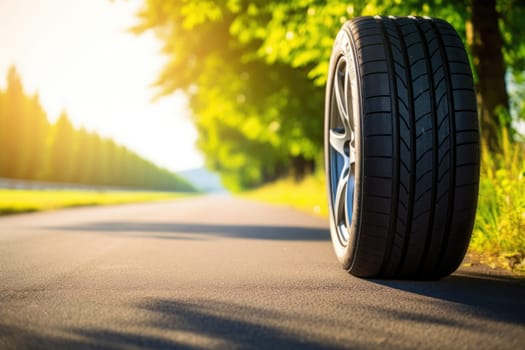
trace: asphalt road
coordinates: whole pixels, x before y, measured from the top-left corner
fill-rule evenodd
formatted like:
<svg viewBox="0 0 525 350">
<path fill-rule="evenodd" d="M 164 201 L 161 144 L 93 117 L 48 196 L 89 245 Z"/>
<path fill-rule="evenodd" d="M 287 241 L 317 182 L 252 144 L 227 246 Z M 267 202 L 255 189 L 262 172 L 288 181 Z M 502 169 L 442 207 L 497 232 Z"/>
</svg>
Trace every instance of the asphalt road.
<svg viewBox="0 0 525 350">
<path fill-rule="evenodd" d="M 341 269 L 333 253 L 325 220 L 287 209 L 273 207 L 223 196 L 198 198 L 160 203 L 77 209 L 0 218 L 0 349 L 48 348 L 52 349 L 219 348 L 255 348 L 316 349 L 353 348 L 520 349 L 525 348 L 525 282 L 464 269 L 441 281 L 425 282 L 366 280 L 354 278 Z"/>
</svg>

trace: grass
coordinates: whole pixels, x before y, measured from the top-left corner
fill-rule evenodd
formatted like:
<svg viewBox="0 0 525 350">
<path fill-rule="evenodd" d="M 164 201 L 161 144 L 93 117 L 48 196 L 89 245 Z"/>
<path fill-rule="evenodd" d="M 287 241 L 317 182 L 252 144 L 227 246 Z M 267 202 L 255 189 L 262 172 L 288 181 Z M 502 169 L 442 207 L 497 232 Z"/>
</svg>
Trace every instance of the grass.
<svg viewBox="0 0 525 350">
<path fill-rule="evenodd" d="M 328 210 L 326 186 L 323 173 L 319 173 L 308 177 L 301 181 L 297 182 L 290 178 L 279 180 L 273 183 L 261 187 L 257 189 L 242 193 L 241 196 L 248 199 L 258 200 L 277 205 L 292 207 L 316 215 L 324 217 L 328 217 Z"/>
<path fill-rule="evenodd" d="M 479 263 L 493 267 L 502 267 L 516 272 L 525 273 L 525 144 L 518 142 L 510 142 L 506 134 L 502 134 L 503 151 L 499 154 L 494 154 L 488 151 L 484 145 L 482 149 L 480 190 L 477 214 L 469 252 L 471 264 Z M 243 195 L 244 197 L 276 204 L 291 206 L 318 215 L 328 217 L 326 189 L 323 174 L 317 174 L 299 182 L 288 179 L 267 185 Z"/>
<path fill-rule="evenodd" d="M 497 154 L 489 152 L 486 146 L 482 147 L 481 172 L 480 191 L 476 221 L 470 249 L 475 252 L 482 255 L 483 262 L 490 265 L 501 265 L 514 270 L 525 272 L 525 144 L 520 142 L 510 143 L 507 133 L 503 133 L 501 138 L 502 152 Z"/>
<path fill-rule="evenodd" d="M 101 192 L 93 191 L 67 190 L 16 190 L 0 189 L 0 215 L 49 210 L 70 207 L 102 205 L 132 203 L 163 200 L 178 198 L 189 195 L 188 194 L 164 192 L 118 191 L 105 191 Z"/>
</svg>

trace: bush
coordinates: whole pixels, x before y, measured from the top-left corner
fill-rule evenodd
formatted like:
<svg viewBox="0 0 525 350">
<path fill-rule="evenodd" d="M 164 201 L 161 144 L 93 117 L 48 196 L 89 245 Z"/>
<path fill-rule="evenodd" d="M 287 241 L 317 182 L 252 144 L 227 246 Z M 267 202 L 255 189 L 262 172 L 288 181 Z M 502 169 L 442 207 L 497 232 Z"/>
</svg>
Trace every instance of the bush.
<svg viewBox="0 0 525 350">
<path fill-rule="evenodd" d="M 472 252 L 480 253 L 486 257 L 491 264 L 498 264 L 511 269 L 525 271 L 525 144 L 521 142 L 512 142 L 507 132 L 503 132 L 501 136 L 502 151 L 498 153 L 493 153 L 488 150 L 486 145 L 482 145 L 481 170 L 479 201 L 475 226 L 470 248 Z"/>
</svg>

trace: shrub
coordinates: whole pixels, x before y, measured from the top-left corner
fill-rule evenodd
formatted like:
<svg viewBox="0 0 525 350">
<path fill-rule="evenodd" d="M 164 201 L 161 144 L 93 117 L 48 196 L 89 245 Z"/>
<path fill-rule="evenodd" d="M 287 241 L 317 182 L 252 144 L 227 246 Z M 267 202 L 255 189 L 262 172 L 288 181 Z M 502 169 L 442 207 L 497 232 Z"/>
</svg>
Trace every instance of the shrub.
<svg viewBox="0 0 525 350">
<path fill-rule="evenodd" d="M 486 145 L 482 144 L 481 171 L 479 201 L 475 226 L 470 248 L 472 252 L 480 253 L 489 258 L 493 264 L 497 263 L 511 269 L 525 271 L 525 144 L 519 141 L 515 142 L 511 141 L 508 133 L 504 131 L 501 136 L 502 149 L 500 153 L 489 152 Z"/>
</svg>

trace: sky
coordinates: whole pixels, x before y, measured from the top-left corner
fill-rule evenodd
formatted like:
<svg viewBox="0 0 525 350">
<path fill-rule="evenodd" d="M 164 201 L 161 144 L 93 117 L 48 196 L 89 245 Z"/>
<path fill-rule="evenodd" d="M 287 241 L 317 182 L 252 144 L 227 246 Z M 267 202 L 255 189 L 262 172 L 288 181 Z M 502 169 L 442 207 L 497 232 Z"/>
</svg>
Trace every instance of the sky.
<svg viewBox="0 0 525 350">
<path fill-rule="evenodd" d="M 191 115 L 184 95 L 179 93 L 153 101 L 156 90 L 152 85 L 167 59 L 160 52 L 162 44 L 150 31 L 138 37 L 126 30 L 138 22 L 135 15 L 141 6 L 142 0 L 0 0 L 0 88 L 5 89 L 5 79 L 9 67 L 14 64 L 22 80 L 26 93 L 38 93 L 42 105 L 53 123 L 64 109 L 76 127 L 82 127 L 114 140 L 159 165 L 172 171 L 179 171 L 203 166 L 203 158 L 194 147 L 197 133 L 190 119 Z"/>
</svg>

